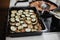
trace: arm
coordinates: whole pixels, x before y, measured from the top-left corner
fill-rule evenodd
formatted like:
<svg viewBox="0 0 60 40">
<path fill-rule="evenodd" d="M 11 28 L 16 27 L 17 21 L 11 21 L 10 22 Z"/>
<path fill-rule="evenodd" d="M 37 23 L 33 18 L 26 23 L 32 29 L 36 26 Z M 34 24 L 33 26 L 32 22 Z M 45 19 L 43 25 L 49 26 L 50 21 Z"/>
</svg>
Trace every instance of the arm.
<svg viewBox="0 0 60 40">
<path fill-rule="evenodd" d="M 35 1 L 37 2 L 33 2 L 29 5 L 32 7 L 36 7 L 38 9 L 36 10 L 42 11 L 42 8 L 40 7 L 41 3 L 40 5 L 39 1 Z"/>
</svg>

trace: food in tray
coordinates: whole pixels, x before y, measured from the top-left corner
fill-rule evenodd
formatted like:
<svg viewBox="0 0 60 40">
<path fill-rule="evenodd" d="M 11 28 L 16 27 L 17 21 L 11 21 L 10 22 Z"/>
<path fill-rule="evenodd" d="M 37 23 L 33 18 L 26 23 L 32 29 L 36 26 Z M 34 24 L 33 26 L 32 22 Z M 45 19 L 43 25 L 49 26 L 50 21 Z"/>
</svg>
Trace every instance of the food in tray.
<svg viewBox="0 0 60 40">
<path fill-rule="evenodd" d="M 23 13 L 16 13 L 16 15 L 21 15 Z"/>
<path fill-rule="evenodd" d="M 15 25 L 17 23 L 10 23 L 10 25 Z"/>
<path fill-rule="evenodd" d="M 15 22 L 15 18 L 10 18 L 11 23 L 12 22 Z"/>
<path fill-rule="evenodd" d="M 24 12 L 22 13 L 25 15 L 28 13 Z"/>
<path fill-rule="evenodd" d="M 31 15 L 35 13 L 29 13 Z"/>
<path fill-rule="evenodd" d="M 25 22 L 21 20 L 20 23 L 20 24 L 24 24 Z"/>
<path fill-rule="evenodd" d="M 37 23 L 37 25 L 39 29 L 38 30 L 41 31 L 40 29 L 42 29 L 41 24 Z"/>
<path fill-rule="evenodd" d="M 22 26 L 18 26 L 18 30 L 20 30 L 24 28 Z"/>
<path fill-rule="evenodd" d="M 15 14 L 11 14 L 11 17 L 15 17 Z"/>
<path fill-rule="evenodd" d="M 17 13 L 17 10 L 12 10 L 11 13 L 13 14 Z"/>
<path fill-rule="evenodd" d="M 28 24 L 29 24 L 33 23 L 29 20 L 26 20 L 27 25 Z"/>
<path fill-rule="evenodd" d="M 35 25 L 34 28 L 37 29 L 38 29 L 37 25 Z"/>
<path fill-rule="evenodd" d="M 31 15 L 31 18 L 36 18 L 36 15 Z"/>
<path fill-rule="evenodd" d="M 20 18 L 20 20 L 25 20 L 25 18 Z"/>
<path fill-rule="evenodd" d="M 33 25 L 31 24 L 27 26 L 29 27 L 27 28 L 29 28 L 33 29 Z"/>
<path fill-rule="evenodd" d="M 30 17 L 30 15 L 28 14 L 25 15 L 28 17 Z"/>
<path fill-rule="evenodd" d="M 16 30 L 17 33 L 18 31 L 18 33 L 22 31 Z"/>
<path fill-rule="evenodd" d="M 26 8 L 25 12 L 29 12 L 28 8 L 27 10 Z"/>
<path fill-rule="evenodd" d="M 36 25 L 37 23 L 37 21 L 32 22 L 33 25 Z"/>
<path fill-rule="evenodd" d="M 16 31 L 17 30 L 15 26 L 11 26 L 10 28 L 12 31 Z"/>
<path fill-rule="evenodd" d="M 34 22 L 37 21 L 35 18 L 30 21 Z"/>
<path fill-rule="evenodd" d="M 19 18 L 14 19 L 19 22 L 20 21 Z"/>
<path fill-rule="evenodd" d="M 26 32 L 30 32 L 32 30 L 30 28 L 26 28 L 25 30 Z"/>
<path fill-rule="evenodd" d="M 11 28 L 10 26 L 11 31 L 18 32 L 32 32 L 39 31 L 39 28 L 41 31 L 41 25 L 36 25 L 39 24 L 37 17 L 34 11 L 35 10 L 27 9 L 25 10 L 12 10 L 11 13 L 10 22 Z"/>
<path fill-rule="evenodd" d="M 37 18 L 32 18 L 32 19 L 31 21 L 33 25 L 36 25 L 38 22 Z"/>
<path fill-rule="evenodd" d="M 16 15 L 22 15 L 23 13 L 21 11 L 20 13 L 16 13 Z"/>
<path fill-rule="evenodd" d="M 19 26 L 20 24 L 21 23 L 16 23 L 16 26 Z"/>
<path fill-rule="evenodd" d="M 33 13 L 34 11 L 33 10 L 29 10 L 29 12 Z"/>
<path fill-rule="evenodd" d="M 19 13 L 23 12 L 23 10 L 18 10 L 18 14 Z"/>
<path fill-rule="evenodd" d="M 31 20 L 31 18 L 29 17 L 27 17 L 27 20 Z"/>
<path fill-rule="evenodd" d="M 22 28 L 21 32 L 25 32 L 24 28 L 23 30 Z"/>
<path fill-rule="evenodd" d="M 22 18 L 25 18 L 25 15 L 21 15 Z"/>
<path fill-rule="evenodd" d="M 34 32 L 38 31 L 35 29 L 30 30 L 33 32 L 36 31 Z"/>
<path fill-rule="evenodd" d="M 25 24 L 22 24 L 22 27 L 27 27 L 29 25 Z"/>
<path fill-rule="evenodd" d="M 15 16 L 15 18 L 20 18 L 20 16 Z"/>
</svg>

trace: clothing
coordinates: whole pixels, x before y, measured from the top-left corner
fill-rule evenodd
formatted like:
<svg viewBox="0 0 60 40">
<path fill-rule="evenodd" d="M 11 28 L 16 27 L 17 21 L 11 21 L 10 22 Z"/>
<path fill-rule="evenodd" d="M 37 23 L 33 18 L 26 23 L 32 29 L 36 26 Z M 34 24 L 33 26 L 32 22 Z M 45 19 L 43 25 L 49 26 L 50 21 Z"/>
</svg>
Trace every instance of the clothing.
<svg viewBox="0 0 60 40">
<path fill-rule="evenodd" d="M 51 31 L 52 32 L 60 32 L 60 19 L 58 19 L 53 16 L 52 18 L 51 29 L 50 27 Z"/>
<path fill-rule="evenodd" d="M 52 17 L 51 13 L 50 15 L 49 12 L 45 11 L 44 11 L 43 15 L 40 10 L 39 12 L 41 17 L 45 19 L 46 18 Z"/>
<path fill-rule="evenodd" d="M 40 11 L 38 12 L 41 14 L 39 14 L 42 19 L 40 20 L 43 20 L 45 24 L 47 29 L 48 29 L 47 32 L 50 31 L 51 24 L 52 20 L 52 15 L 48 13 L 50 12 L 45 11 L 42 16 Z"/>
<path fill-rule="evenodd" d="M 49 32 L 50 30 L 52 19 L 52 17 L 51 17 L 44 19 L 45 18 L 40 19 L 43 20 L 46 26 L 47 30 L 45 31 Z"/>
</svg>

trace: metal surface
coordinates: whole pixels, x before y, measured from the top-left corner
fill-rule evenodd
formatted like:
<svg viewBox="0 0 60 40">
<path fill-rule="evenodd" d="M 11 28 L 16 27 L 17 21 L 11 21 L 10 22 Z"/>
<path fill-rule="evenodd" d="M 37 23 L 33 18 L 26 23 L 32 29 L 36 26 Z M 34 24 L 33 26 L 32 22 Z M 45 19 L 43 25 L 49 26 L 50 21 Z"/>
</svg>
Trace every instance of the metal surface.
<svg viewBox="0 0 60 40">
<path fill-rule="evenodd" d="M 50 32 L 48 33 L 43 33 L 42 35 L 36 36 L 24 37 L 20 37 L 16 38 L 6 37 L 6 40 L 60 40 L 60 32 Z"/>
<path fill-rule="evenodd" d="M 24 3 L 21 2 L 16 4 L 16 6 L 15 5 L 15 3 L 18 1 L 14 0 L 10 0 L 10 3 L 9 8 L 12 7 L 19 7 L 20 5 L 20 7 L 24 7 L 29 6 L 29 2 L 22 2 Z M 21 4 L 22 4 L 23 5 L 21 5 Z"/>
</svg>

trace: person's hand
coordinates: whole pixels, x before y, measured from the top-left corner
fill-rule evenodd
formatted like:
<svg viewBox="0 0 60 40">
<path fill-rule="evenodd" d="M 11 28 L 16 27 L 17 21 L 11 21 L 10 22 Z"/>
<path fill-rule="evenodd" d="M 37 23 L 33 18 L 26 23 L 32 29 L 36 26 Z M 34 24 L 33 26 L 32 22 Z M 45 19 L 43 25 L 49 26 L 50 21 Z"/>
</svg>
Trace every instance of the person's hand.
<svg viewBox="0 0 60 40">
<path fill-rule="evenodd" d="M 42 9 L 40 5 L 41 5 L 41 2 L 39 1 L 35 1 L 37 2 L 32 2 L 30 5 L 30 7 L 35 7 L 37 10 L 42 11 Z"/>
<path fill-rule="evenodd" d="M 48 9 L 44 9 L 45 11 L 50 12 L 50 10 Z"/>
<path fill-rule="evenodd" d="M 42 11 L 44 10 L 49 12 L 49 11 L 53 10 L 57 8 L 56 6 L 48 2 L 42 1 L 37 1 L 30 3 L 30 7 L 36 7 L 37 10 Z M 50 8 L 48 9 L 43 9 L 41 6 L 43 2 L 48 4 L 49 6 L 50 4 Z"/>
</svg>

